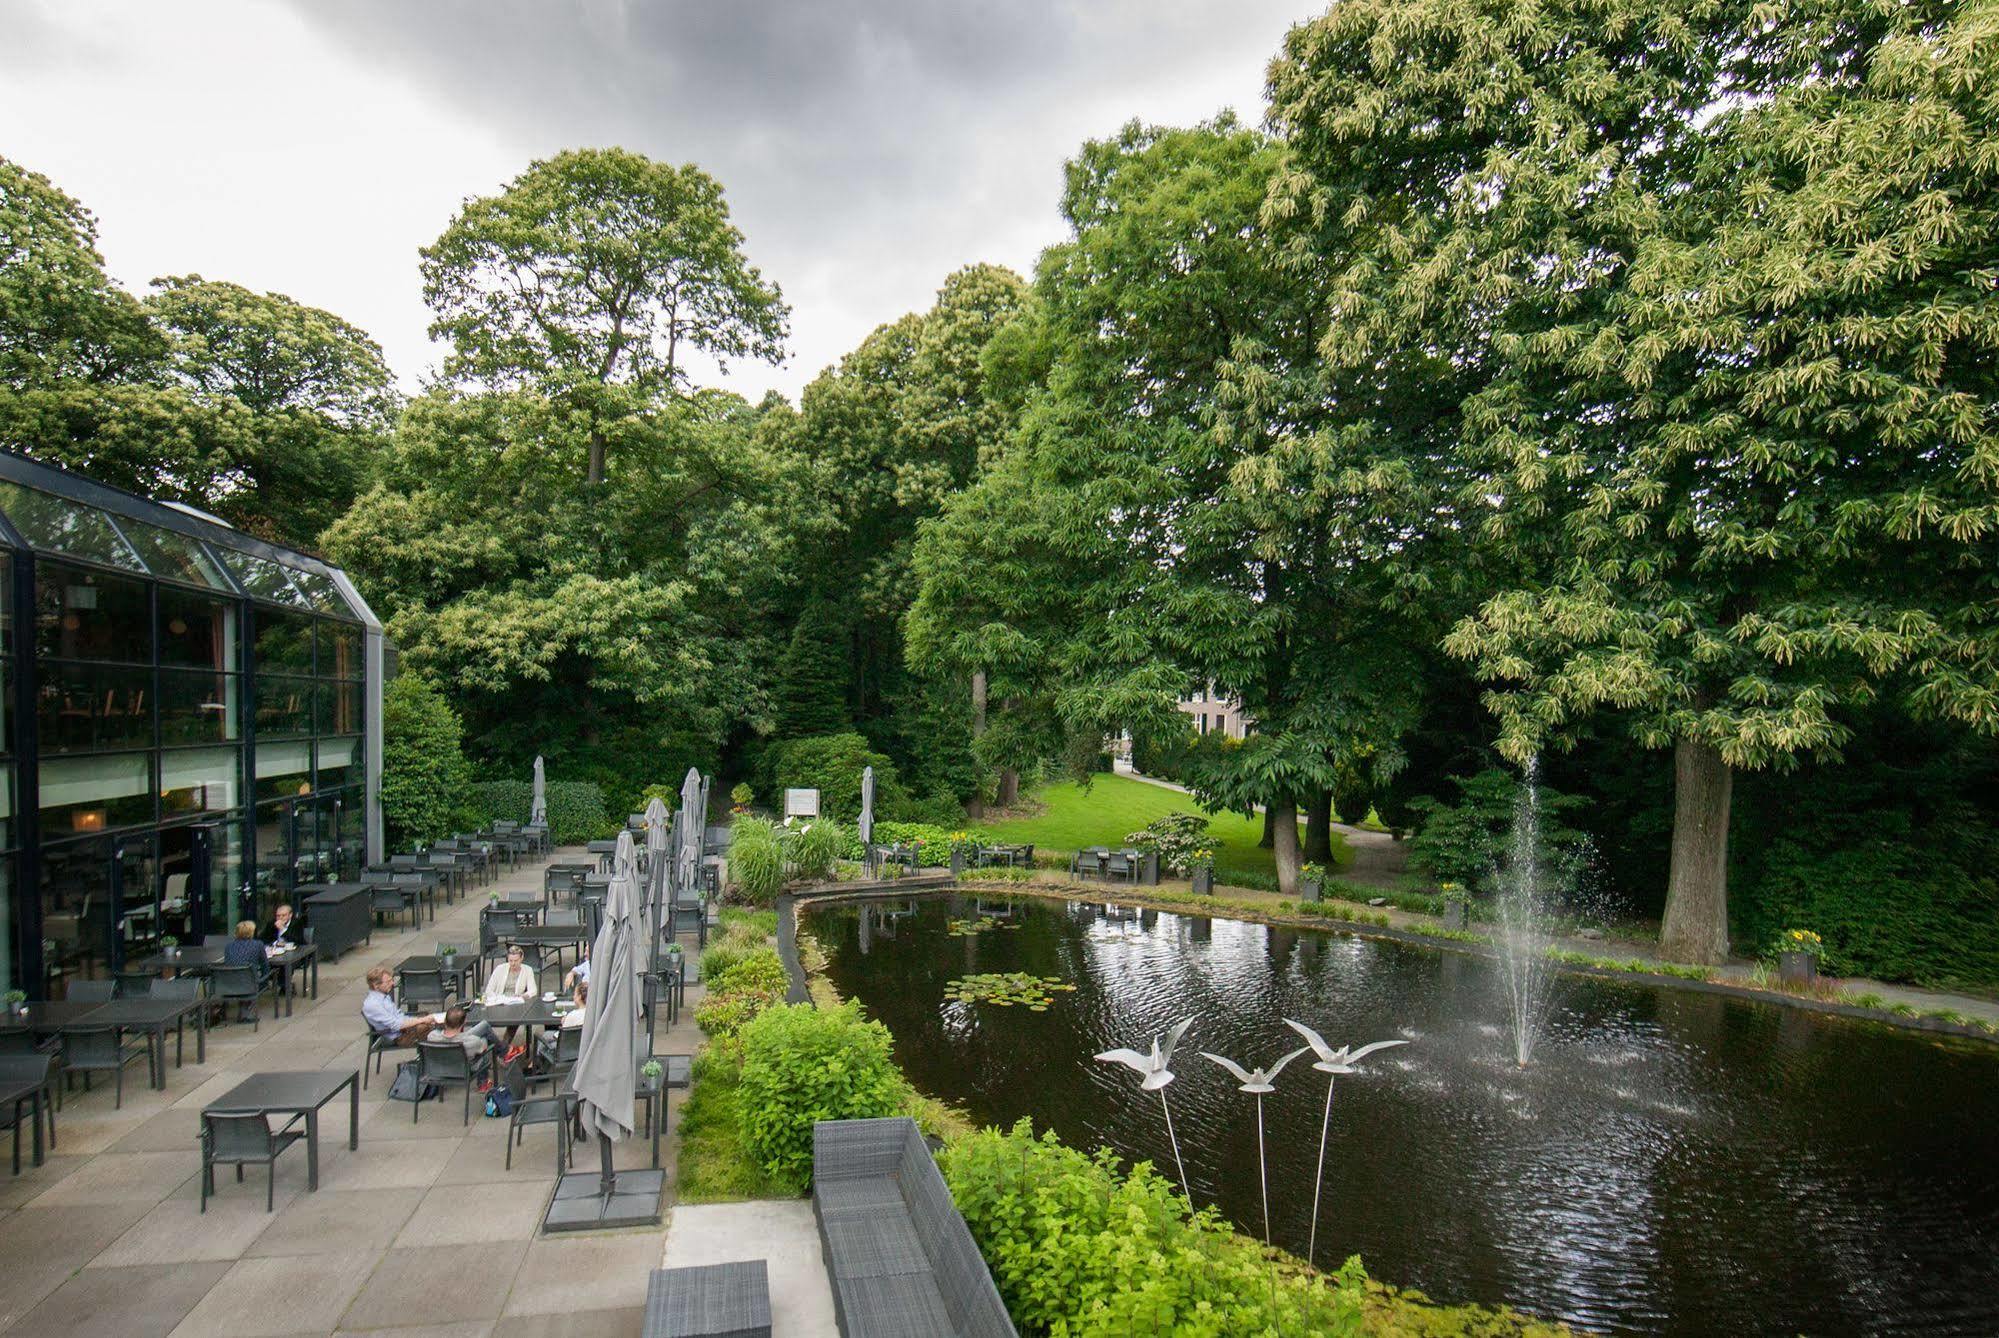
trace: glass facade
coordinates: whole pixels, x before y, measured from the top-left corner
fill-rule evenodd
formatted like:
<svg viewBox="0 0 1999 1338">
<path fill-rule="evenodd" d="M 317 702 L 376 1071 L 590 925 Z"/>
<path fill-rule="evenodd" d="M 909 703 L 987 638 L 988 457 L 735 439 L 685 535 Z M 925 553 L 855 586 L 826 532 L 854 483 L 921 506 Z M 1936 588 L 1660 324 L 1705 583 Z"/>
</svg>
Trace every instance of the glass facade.
<svg viewBox="0 0 1999 1338">
<path fill-rule="evenodd" d="M 369 719 L 369 657 L 381 628 L 342 577 L 316 559 L 260 542 L 212 520 L 103 488 L 62 471 L 0 452 L 0 912 L 0 987 L 61 999 L 70 980 L 107 976 L 171 935 L 187 943 L 257 917 L 298 884 L 357 877 L 369 847 L 368 758 L 379 757 L 379 722 Z"/>
</svg>

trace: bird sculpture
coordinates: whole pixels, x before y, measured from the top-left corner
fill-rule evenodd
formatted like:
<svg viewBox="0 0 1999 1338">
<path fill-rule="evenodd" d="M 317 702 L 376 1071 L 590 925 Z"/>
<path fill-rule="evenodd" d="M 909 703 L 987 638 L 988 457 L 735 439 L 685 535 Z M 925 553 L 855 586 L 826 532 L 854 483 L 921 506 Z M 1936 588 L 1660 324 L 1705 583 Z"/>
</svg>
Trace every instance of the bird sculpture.
<svg viewBox="0 0 1999 1338">
<path fill-rule="evenodd" d="M 1246 1070 L 1235 1062 L 1217 1054 L 1202 1052 L 1202 1056 L 1231 1073 L 1240 1082 L 1239 1091 L 1256 1096 L 1259 1160 L 1259 1177 L 1262 1196 L 1266 1246 L 1271 1244 L 1271 1225 L 1268 1196 L 1263 1113 L 1263 1095 L 1275 1091 L 1274 1080 L 1288 1063 L 1306 1052 L 1307 1047 L 1301 1047 L 1282 1056 L 1266 1070 L 1262 1068 Z"/>
<path fill-rule="evenodd" d="M 1328 1091 L 1322 1123 L 1322 1134 L 1315 1185 L 1311 1232 L 1308 1247 L 1308 1261 L 1315 1264 L 1316 1234 L 1319 1221 L 1320 1202 L 1334 1084 L 1337 1076 L 1357 1073 L 1357 1062 L 1373 1052 L 1408 1043 L 1399 1039 L 1372 1043 L 1355 1049 L 1347 1045 L 1334 1050 L 1316 1030 L 1294 1020 L 1285 1019 L 1286 1024 L 1301 1036 L 1317 1057 L 1312 1067 L 1328 1075 Z"/>
<path fill-rule="evenodd" d="M 1189 1017 L 1164 1033 L 1164 1044 L 1158 1034 L 1153 1037 L 1150 1052 L 1144 1053 L 1128 1048 L 1114 1049 L 1095 1055 L 1096 1061 L 1123 1064 L 1141 1075 L 1141 1090 L 1159 1092 L 1167 1130 L 1183 1192 L 1191 1202 L 1191 1193 L 1173 1126 L 1165 1089 L 1176 1077 L 1169 1067 L 1174 1050 L 1196 1019 Z"/>
</svg>

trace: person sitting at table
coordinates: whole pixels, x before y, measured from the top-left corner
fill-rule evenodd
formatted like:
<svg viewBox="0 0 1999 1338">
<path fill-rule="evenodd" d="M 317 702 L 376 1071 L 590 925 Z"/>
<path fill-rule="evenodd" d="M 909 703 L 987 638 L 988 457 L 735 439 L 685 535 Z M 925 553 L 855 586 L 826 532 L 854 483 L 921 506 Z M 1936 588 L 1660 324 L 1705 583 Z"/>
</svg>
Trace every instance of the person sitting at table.
<svg viewBox="0 0 1999 1338">
<path fill-rule="evenodd" d="M 257 938 L 257 927 L 254 921 L 244 920 L 236 924 L 233 938 L 224 947 L 224 964 L 232 966 L 252 966 L 260 983 L 269 975 L 269 967 L 266 945 Z"/>
<path fill-rule="evenodd" d="M 366 982 L 369 988 L 361 1009 L 364 1019 L 377 1035 L 392 1039 L 399 1048 L 413 1047 L 435 1028 L 438 1019 L 432 1014 L 423 1014 L 413 1017 L 405 1016 L 393 997 L 394 972 L 386 966 L 376 966 L 366 973 Z"/>
<path fill-rule="evenodd" d="M 589 945 L 586 941 L 582 946 L 580 958 L 564 977 L 563 986 L 564 990 L 572 990 L 579 985 L 587 983 L 589 976 Z"/>
<path fill-rule="evenodd" d="M 264 929 L 261 935 L 262 941 L 269 947 L 295 947 L 304 945 L 303 925 L 289 904 L 279 904 L 274 910 L 272 920 Z"/>
<path fill-rule="evenodd" d="M 501 998 L 529 999 L 538 993 L 534 970 L 526 967 L 524 951 L 519 944 L 508 946 L 504 963 L 495 966 L 482 992 L 482 998 L 489 1003 Z"/>
<path fill-rule="evenodd" d="M 562 1017 L 559 1030 L 564 1031 L 582 1027 L 586 1016 L 587 984 L 578 980 L 573 987 L 572 1001 L 574 1006 Z M 556 1030 L 545 1030 L 537 1043 L 538 1054 L 543 1067 L 552 1066 L 559 1049 L 559 1036 Z"/>
<path fill-rule="evenodd" d="M 427 1040 L 456 1040 L 460 1042 L 470 1060 L 476 1062 L 489 1049 L 492 1033 L 490 1025 L 483 1020 L 468 1027 L 466 1009 L 455 1005 L 445 1010 L 444 1020 L 431 1031 Z"/>
</svg>

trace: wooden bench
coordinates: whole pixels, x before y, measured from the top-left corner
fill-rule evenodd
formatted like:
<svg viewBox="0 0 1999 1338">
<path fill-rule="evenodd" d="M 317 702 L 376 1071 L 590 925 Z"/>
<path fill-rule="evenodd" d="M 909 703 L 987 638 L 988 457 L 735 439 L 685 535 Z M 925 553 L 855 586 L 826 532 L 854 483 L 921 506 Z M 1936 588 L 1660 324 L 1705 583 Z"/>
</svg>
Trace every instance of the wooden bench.
<svg viewBox="0 0 1999 1338">
<path fill-rule="evenodd" d="M 814 1205 L 842 1338 L 873 1338 L 917 1334 L 971 1338 L 1018 1338 L 985 1263 L 914 1121 L 905 1118 L 818 1122 L 814 1129 Z"/>
</svg>

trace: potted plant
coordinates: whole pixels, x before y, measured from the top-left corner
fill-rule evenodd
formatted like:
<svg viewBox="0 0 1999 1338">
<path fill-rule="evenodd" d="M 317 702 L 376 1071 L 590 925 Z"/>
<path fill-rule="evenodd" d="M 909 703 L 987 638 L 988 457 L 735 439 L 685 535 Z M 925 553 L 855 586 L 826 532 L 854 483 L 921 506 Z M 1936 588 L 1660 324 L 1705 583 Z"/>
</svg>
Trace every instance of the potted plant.
<svg viewBox="0 0 1999 1338">
<path fill-rule="evenodd" d="M 1213 894 L 1213 882 L 1214 854 L 1211 849 L 1203 847 L 1191 851 L 1187 857 L 1192 891 L 1197 894 Z"/>
<path fill-rule="evenodd" d="M 640 1068 L 640 1073 L 649 1083 L 658 1084 L 663 1074 L 663 1067 L 657 1059 L 650 1059 Z"/>
<path fill-rule="evenodd" d="M 170 935 L 164 935 L 159 940 L 163 956 L 170 959 L 178 957 L 180 944 L 177 937 Z"/>
<path fill-rule="evenodd" d="M 1810 930 L 1793 928 L 1785 930 L 1780 934 L 1776 948 L 1780 982 L 1785 985 L 1808 985 L 1817 979 L 1818 964 L 1824 953 L 1823 942 L 1818 934 Z"/>
<path fill-rule="evenodd" d="M 965 868 L 971 861 L 975 848 L 975 841 L 969 832 L 962 830 L 952 832 L 950 839 L 950 870 L 954 878 L 961 877 Z"/>
<path fill-rule="evenodd" d="M 745 782 L 739 782 L 730 792 L 732 812 L 735 816 L 748 815 L 754 795 L 751 786 Z"/>
<path fill-rule="evenodd" d="M 1307 902 L 1317 902 L 1322 899 L 1325 877 L 1325 871 L 1322 865 L 1315 862 L 1305 862 L 1301 869 L 1301 891 L 1302 899 Z"/>
<path fill-rule="evenodd" d="M 442 965 L 448 970 L 454 967 L 458 950 L 457 945 L 449 943 L 438 943 L 436 951 Z"/>
<path fill-rule="evenodd" d="M 1467 929 L 1469 918 L 1469 903 L 1460 885 L 1454 882 L 1445 882 L 1439 887 L 1444 899 L 1442 925 L 1445 930 L 1460 931 Z"/>
<path fill-rule="evenodd" d="M 17 989 L 7 990 L 4 996 L 9 1012 L 17 1017 L 25 1016 L 27 1011 L 27 996 L 24 990 Z"/>
</svg>

